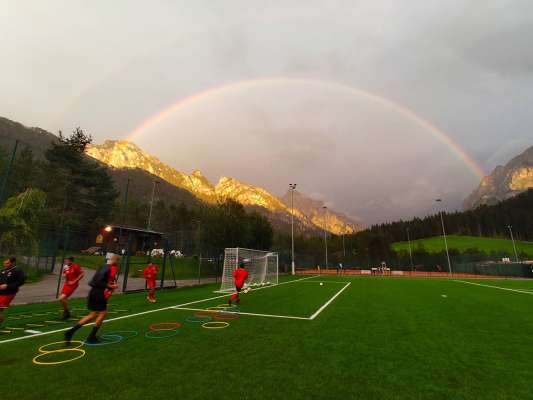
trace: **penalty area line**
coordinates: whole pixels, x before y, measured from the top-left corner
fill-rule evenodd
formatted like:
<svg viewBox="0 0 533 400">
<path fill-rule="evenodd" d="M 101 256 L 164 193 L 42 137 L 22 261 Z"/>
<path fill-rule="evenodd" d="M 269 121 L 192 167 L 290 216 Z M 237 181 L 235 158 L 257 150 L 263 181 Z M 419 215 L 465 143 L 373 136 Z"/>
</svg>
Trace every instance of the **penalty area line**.
<svg viewBox="0 0 533 400">
<path fill-rule="evenodd" d="M 268 314 L 261 313 L 239 312 L 241 311 L 235 312 L 228 310 L 227 313 L 232 313 L 240 315 L 251 316 L 265 317 L 272 318 L 287 319 L 306 320 L 310 320 L 310 318 L 308 317 L 290 316 L 286 315 L 282 315 Z M 177 310 L 196 311 L 207 311 L 204 309 L 192 308 L 184 307 L 173 307 Z M 224 313 L 224 311 L 221 312 Z"/>
<path fill-rule="evenodd" d="M 345 289 L 351 285 L 351 282 L 347 282 L 345 286 L 342 288 L 332 297 L 323 305 L 312 315 L 308 318 L 313 321 L 319 314 L 333 302 Z"/>
<path fill-rule="evenodd" d="M 497 289 L 501 290 L 514 292 L 526 294 L 533 295 L 533 292 L 525 290 L 508 288 L 491 285 L 472 282 L 460 280 L 454 280 L 455 282 L 472 285 L 484 287 Z"/>
</svg>

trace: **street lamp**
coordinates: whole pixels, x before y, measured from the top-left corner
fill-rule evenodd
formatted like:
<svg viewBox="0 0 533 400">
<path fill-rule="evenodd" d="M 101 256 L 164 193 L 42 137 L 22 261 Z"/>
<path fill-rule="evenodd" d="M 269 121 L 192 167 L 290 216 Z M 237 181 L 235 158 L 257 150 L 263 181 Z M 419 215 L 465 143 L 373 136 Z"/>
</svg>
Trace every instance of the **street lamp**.
<svg viewBox="0 0 533 400">
<path fill-rule="evenodd" d="M 442 208 L 439 208 L 439 212 L 441 221 L 443 235 L 445 246 L 446 253 L 447 257 L 448 267 L 450 275 L 452 274 L 450 257 L 448 247 L 446 234 L 443 216 Z M 442 203 L 442 199 L 436 199 L 436 202 L 441 203 Z"/>
<path fill-rule="evenodd" d="M 327 235 L 326 231 L 327 227 L 327 206 L 323 206 L 324 214 L 324 233 L 325 253 L 325 264 L 327 270 L 328 268 L 328 254 Z"/>
<path fill-rule="evenodd" d="M 519 263 L 519 260 L 517 251 L 516 247 L 513 233 L 511 224 L 510 226 L 509 224 L 507 227 L 510 233 L 510 236 L 512 241 L 515 257 L 516 263 Z"/>
<path fill-rule="evenodd" d="M 156 185 L 160 183 L 158 182 L 160 181 L 154 180 L 153 185 L 151 197 L 150 207 L 149 211 L 149 215 L 147 225 L 147 230 L 151 230 L 151 223 L 153 208 L 155 195 Z"/>
<path fill-rule="evenodd" d="M 408 243 L 409 252 L 411 269 L 412 272 L 414 268 L 413 263 L 412 250 L 410 236 L 410 229 L 408 228 L 406 228 Z"/>
<path fill-rule="evenodd" d="M 291 255 L 292 253 L 291 269 L 292 275 L 295 275 L 295 256 L 294 235 L 294 192 L 296 188 L 297 184 L 292 184 L 292 182 L 289 186 L 291 193 Z"/>
</svg>

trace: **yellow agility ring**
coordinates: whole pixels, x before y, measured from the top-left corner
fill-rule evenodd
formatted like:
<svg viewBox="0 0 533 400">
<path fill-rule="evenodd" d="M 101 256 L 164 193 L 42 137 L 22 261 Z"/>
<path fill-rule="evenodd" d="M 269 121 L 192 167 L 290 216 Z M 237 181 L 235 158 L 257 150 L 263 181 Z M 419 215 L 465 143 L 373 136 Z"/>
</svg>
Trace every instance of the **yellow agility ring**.
<svg viewBox="0 0 533 400">
<path fill-rule="evenodd" d="M 216 321 L 210 321 L 212 322 L 207 322 L 203 324 L 202 325 L 203 328 L 208 329 L 224 329 L 230 326 L 228 322 Z"/>
<path fill-rule="evenodd" d="M 45 352 L 38 355 L 33 358 L 32 362 L 37 365 L 47 366 L 54 365 L 58 365 L 68 363 L 79 359 L 85 356 L 86 353 L 85 350 L 78 348 L 73 348 L 71 349 L 66 349 L 50 351 Z M 69 352 L 74 352 L 79 354 L 72 358 L 64 360 L 58 361 L 40 361 L 39 358 L 47 356 L 53 354 L 62 353 L 66 353 Z"/>
<path fill-rule="evenodd" d="M 51 350 L 47 350 L 47 348 L 56 345 L 65 345 L 68 343 L 65 341 L 54 342 L 52 343 L 46 344 L 42 346 L 38 349 L 38 352 L 43 353 L 53 352 L 57 351 L 68 350 L 73 350 L 81 348 L 84 344 L 84 342 L 75 340 L 74 340 L 69 343 L 73 344 L 77 344 L 77 346 L 75 347 L 68 347 L 56 348 Z"/>
</svg>

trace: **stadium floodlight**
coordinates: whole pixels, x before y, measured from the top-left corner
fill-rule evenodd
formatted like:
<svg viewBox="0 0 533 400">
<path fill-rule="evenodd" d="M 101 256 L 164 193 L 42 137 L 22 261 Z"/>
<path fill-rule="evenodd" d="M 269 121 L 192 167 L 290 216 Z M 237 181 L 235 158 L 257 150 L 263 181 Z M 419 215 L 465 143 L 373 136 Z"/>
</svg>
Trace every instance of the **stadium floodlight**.
<svg viewBox="0 0 533 400">
<path fill-rule="evenodd" d="M 278 284 L 278 253 L 265 251 L 241 248 L 226 248 L 225 253 L 222 279 L 221 280 L 221 286 L 219 292 L 228 293 L 235 290 L 233 278 L 233 273 L 240 263 L 244 262 L 249 275 L 248 279 L 246 283 L 246 287 L 254 287 L 267 285 Z"/>
<path fill-rule="evenodd" d="M 452 274 L 451 263 L 449 252 L 448 248 L 447 239 L 445 228 L 443 215 L 442 208 L 439 208 L 439 211 L 441 222 L 445 247 L 447 258 L 449 272 L 450 276 Z M 442 199 L 438 198 L 440 199 L 436 199 L 437 204 L 438 203 L 442 203 Z"/>
<path fill-rule="evenodd" d="M 323 234 L 324 232 L 325 253 L 325 268 L 328 269 L 328 253 L 327 234 L 326 230 L 327 228 L 327 206 L 323 206 L 324 214 L 324 229 Z"/>
<path fill-rule="evenodd" d="M 507 227 L 510 233 L 510 236 L 512 241 L 515 257 L 516 263 L 519 263 L 519 260 L 517 250 L 515 243 L 514 235 L 513 234 L 512 227 L 513 226 L 509 225 Z"/>
<path fill-rule="evenodd" d="M 150 206 L 148 219 L 147 226 L 147 230 L 151 230 L 151 224 L 152 214 L 155 196 L 156 186 L 160 182 L 156 180 L 153 181 L 153 186 L 152 190 Z"/>
<path fill-rule="evenodd" d="M 289 186 L 289 187 L 291 191 L 291 246 L 292 250 L 291 255 L 292 253 L 291 269 L 292 275 L 295 275 L 295 256 L 294 235 L 294 192 L 296 188 L 297 184 L 292 184 L 292 182 Z"/>
</svg>

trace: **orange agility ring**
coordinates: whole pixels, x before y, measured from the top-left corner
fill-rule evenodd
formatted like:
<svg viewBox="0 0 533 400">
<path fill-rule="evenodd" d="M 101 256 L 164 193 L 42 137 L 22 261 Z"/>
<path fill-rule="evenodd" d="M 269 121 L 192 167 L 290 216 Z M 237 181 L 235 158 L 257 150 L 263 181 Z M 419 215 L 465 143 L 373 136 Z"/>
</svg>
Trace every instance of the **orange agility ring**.
<svg viewBox="0 0 533 400">
<path fill-rule="evenodd" d="M 182 327 L 181 323 L 175 322 L 160 322 L 162 323 L 157 323 L 150 325 L 149 329 L 153 332 L 160 331 L 173 331 Z"/>
<path fill-rule="evenodd" d="M 215 320 L 223 321 L 228 320 L 234 320 L 239 318 L 239 314 L 232 312 L 221 312 L 214 316 Z"/>
</svg>

